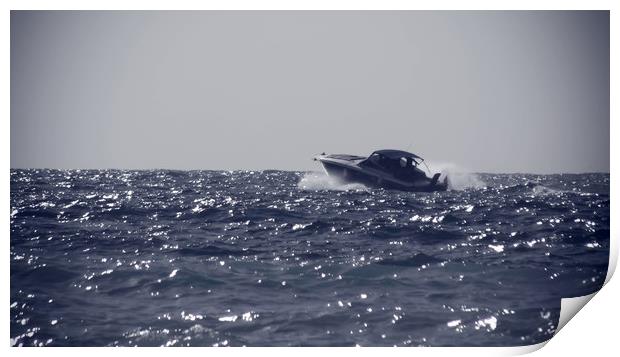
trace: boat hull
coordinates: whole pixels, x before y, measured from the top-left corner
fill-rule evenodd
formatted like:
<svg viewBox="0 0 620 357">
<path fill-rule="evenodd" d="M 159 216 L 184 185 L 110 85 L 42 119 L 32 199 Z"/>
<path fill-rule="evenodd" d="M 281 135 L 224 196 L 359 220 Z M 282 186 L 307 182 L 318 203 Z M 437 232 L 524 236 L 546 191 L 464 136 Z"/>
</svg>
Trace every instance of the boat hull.
<svg viewBox="0 0 620 357">
<path fill-rule="evenodd" d="M 359 183 L 369 187 L 399 190 L 403 191 L 420 192 L 446 191 L 448 187 L 447 181 L 433 183 L 432 179 L 426 178 L 407 182 L 393 178 L 387 177 L 379 172 L 373 172 L 372 170 L 360 168 L 358 165 L 352 162 L 347 162 L 343 160 L 333 160 L 322 158 L 318 159 L 329 176 L 338 180 L 344 183 Z"/>
</svg>

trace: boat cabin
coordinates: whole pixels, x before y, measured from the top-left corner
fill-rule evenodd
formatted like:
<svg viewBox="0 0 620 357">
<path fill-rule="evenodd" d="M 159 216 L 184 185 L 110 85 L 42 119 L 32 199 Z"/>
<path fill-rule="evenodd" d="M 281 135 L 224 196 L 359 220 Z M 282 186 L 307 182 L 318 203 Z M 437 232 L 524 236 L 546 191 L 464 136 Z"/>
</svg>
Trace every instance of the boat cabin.
<svg viewBox="0 0 620 357">
<path fill-rule="evenodd" d="M 422 158 L 414 154 L 398 150 L 379 150 L 372 153 L 366 160 L 362 161 L 359 165 L 363 167 L 366 167 L 392 174 L 394 177 L 406 180 L 414 179 L 420 177 L 426 177 L 425 173 L 417 167 L 423 160 Z"/>
</svg>

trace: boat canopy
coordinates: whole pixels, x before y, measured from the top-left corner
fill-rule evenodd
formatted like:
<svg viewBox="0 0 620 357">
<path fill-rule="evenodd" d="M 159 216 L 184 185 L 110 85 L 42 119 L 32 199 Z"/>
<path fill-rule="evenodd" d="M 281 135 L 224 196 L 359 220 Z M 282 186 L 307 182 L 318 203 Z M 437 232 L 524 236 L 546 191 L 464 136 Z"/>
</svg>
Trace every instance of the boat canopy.
<svg viewBox="0 0 620 357">
<path fill-rule="evenodd" d="M 381 155 L 390 159 L 399 159 L 404 157 L 407 158 L 409 157 L 412 158 L 423 160 L 422 158 L 414 154 L 407 152 L 399 150 L 391 150 L 387 149 L 389 150 L 378 150 L 372 153 L 371 156 L 375 154 L 377 154 Z"/>
</svg>

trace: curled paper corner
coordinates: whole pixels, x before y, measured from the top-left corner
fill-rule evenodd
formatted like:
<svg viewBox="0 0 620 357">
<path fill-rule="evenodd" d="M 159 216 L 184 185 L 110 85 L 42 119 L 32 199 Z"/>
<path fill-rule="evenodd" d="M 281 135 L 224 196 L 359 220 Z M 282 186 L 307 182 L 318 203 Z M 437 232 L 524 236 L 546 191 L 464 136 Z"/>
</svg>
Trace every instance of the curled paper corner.
<svg viewBox="0 0 620 357">
<path fill-rule="evenodd" d="M 610 254 L 608 268 L 605 281 L 600 289 L 588 295 L 569 298 L 562 298 L 561 301 L 560 314 L 557 328 L 554 333 L 554 337 L 592 298 L 605 287 L 613 275 L 617 266 L 618 252 L 613 237 L 610 241 Z M 552 338 L 535 345 L 525 346 L 522 347 L 517 350 L 519 354 L 524 354 L 533 352 L 545 346 Z"/>
<path fill-rule="evenodd" d="M 554 335 L 558 333 L 566 324 L 569 321 L 600 291 L 604 288 L 605 285 L 609 282 L 613 275 L 617 266 L 618 256 L 618 251 L 616 241 L 613 237 L 610 237 L 609 260 L 606 277 L 602 287 L 597 291 L 588 295 L 577 297 L 561 299 L 561 307 L 558 325 Z"/>
<path fill-rule="evenodd" d="M 561 299 L 560 315 L 557 329 L 555 331 L 554 336 L 591 300 L 598 291 L 591 294 L 583 296 L 570 298 L 565 298 Z M 508 355 L 522 355 L 534 352 L 544 347 L 553 337 L 537 344 L 517 347 L 511 348 L 513 349 L 506 354 Z"/>
<path fill-rule="evenodd" d="M 561 306 L 560 315 L 559 319 L 558 326 L 554 334 L 555 335 L 565 326 L 567 322 L 571 320 L 596 294 L 597 292 L 588 295 L 577 297 L 569 298 L 565 298 L 561 299 Z"/>
</svg>

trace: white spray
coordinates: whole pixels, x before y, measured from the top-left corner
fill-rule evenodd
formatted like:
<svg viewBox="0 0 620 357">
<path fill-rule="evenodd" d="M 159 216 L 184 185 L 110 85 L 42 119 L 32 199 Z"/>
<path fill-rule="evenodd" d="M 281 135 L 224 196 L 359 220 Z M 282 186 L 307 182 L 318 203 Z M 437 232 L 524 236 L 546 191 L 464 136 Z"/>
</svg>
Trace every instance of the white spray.
<svg viewBox="0 0 620 357">
<path fill-rule="evenodd" d="M 463 190 L 471 188 L 481 188 L 486 186 L 486 183 L 477 175 L 455 164 L 449 163 L 429 162 L 428 164 L 434 172 L 440 172 L 441 174 L 440 181 L 446 176 L 448 177 L 448 188 L 451 190 Z"/>
<path fill-rule="evenodd" d="M 307 172 L 301 179 L 298 184 L 298 189 L 309 191 L 323 190 L 342 191 L 368 191 L 367 187 L 361 184 L 353 183 L 344 183 L 322 172 Z"/>
</svg>

